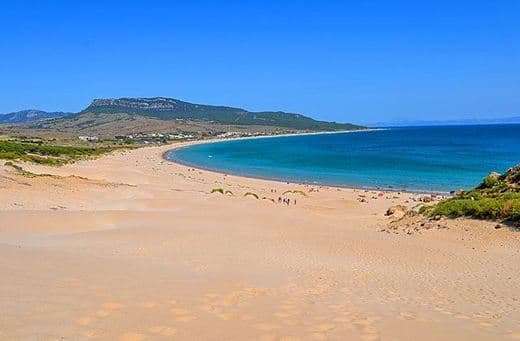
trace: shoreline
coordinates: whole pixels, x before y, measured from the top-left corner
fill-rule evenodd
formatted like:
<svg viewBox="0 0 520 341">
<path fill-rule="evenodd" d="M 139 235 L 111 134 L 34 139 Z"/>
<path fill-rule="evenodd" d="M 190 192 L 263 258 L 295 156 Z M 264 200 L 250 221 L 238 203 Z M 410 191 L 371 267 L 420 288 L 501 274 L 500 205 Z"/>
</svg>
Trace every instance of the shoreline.
<svg viewBox="0 0 520 341">
<path fill-rule="evenodd" d="M 358 186 L 354 185 L 347 185 L 313 182 L 298 182 L 275 177 L 250 175 L 231 171 L 227 172 L 216 169 L 205 167 L 180 160 L 176 158 L 168 158 L 168 154 L 173 151 L 191 147 L 197 145 L 215 143 L 222 143 L 240 140 L 263 138 L 289 137 L 294 136 L 317 135 L 328 134 L 351 133 L 368 132 L 385 130 L 387 129 L 370 129 L 350 131 L 334 132 L 325 132 L 289 134 L 265 136 L 231 138 L 219 139 L 201 140 L 182 142 L 180 146 L 176 146 L 172 144 L 172 148 L 162 153 L 162 158 L 167 161 L 196 169 L 227 175 L 231 175 L 239 177 L 254 179 L 299 185 L 316 186 L 335 188 L 346 189 L 370 191 L 378 191 L 398 193 L 406 193 L 416 195 L 431 195 L 447 197 L 451 196 L 450 191 L 419 190 L 405 189 L 399 189 L 387 187 Z"/>
<path fill-rule="evenodd" d="M 0 164 L 0 263 L 5 281 L 0 281 L 0 315 L 0 339 L 85 339 L 92 338 L 116 340 L 177 339 L 277 340 L 412 339 L 422 336 L 434 340 L 445 338 L 483 340 L 520 336 L 519 278 L 517 272 L 520 255 L 520 235 L 505 228 L 495 229 L 496 223 L 463 219 L 435 221 L 429 226 L 411 231 L 406 222 L 393 229 L 395 218 L 385 215 L 390 207 L 414 207 L 410 194 L 366 192 L 332 187 L 314 188 L 190 168 L 162 158 L 173 145 L 163 145 L 115 152 L 93 160 L 85 160 L 59 167 L 25 164 L 24 168 L 37 176 L 25 177 Z M 212 192 L 219 187 L 224 193 Z"/>
</svg>

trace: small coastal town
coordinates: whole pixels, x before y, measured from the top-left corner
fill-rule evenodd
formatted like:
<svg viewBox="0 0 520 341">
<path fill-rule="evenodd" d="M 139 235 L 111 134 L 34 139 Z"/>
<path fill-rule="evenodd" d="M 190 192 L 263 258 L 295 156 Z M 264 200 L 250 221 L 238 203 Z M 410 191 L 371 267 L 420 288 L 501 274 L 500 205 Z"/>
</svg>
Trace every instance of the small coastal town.
<svg viewBox="0 0 520 341">
<path fill-rule="evenodd" d="M 178 141 L 191 141 L 206 138 L 221 139 L 238 138 L 259 136 L 263 136 L 265 134 L 259 133 L 221 132 L 223 133 L 211 134 L 191 134 L 185 133 L 175 134 L 153 133 L 140 133 L 129 135 L 116 135 L 113 140 L 109 139 L 101 139 L 97 136 L 78 136 L 78 139 L 83 142 L 95 142 L 114 141 L 127 144 L 142 144 L 146 145 L 151 144 L 163 144 Z"/>
</svg>

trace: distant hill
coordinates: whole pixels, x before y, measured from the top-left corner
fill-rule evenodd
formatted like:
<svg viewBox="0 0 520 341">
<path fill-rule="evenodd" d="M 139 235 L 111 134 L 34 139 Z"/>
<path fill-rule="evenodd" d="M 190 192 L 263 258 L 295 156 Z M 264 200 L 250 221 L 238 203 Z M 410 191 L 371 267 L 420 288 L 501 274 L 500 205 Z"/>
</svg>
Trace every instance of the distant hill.
<svg viewBox="0 0 520 341">
<path fill-rule="evenodd" d="M 448 120 L 402 120 L 379 122 L 371 124 L 368 126 L 377 127 L 389 127 L 412 126 L 430 126 L 463 125 L 480 125 L 503 124 L 520 124 L 520 116 L 512 116 L 514 117 L 498 118 L 470 119 Z"/>
<path fill-rule="evenodd" d="M 68 115 L 71 113 L 61 112 L 45 112 L 45 111 L 30 109 L 32 110 L 26 110 L 5 114 L 0 114 L 0 124 L 11 124 L 28 122 L 63 117 Z"/>
<path fill-rule="evenodd" d="M 263 112 L 251 112 L 240 108 L 195 104 L 169 98 L 157 97 L 148 98 L 95 99 L 89 106 L 80 112 L 72 114 L 56 113 L 57 119 L 40 119 L 32 121 L 11 120 L 0 126 L 0 134 L 28 136 L 50 138 L 76 138 L 80 135 L 97 136 L 103 139 L 109 139 L 119 136 L 160 133 L 165 134 L 185 134 L 200 138 L 213 137 L 229 132 L 238 135 L 246 136 L 251 135 L 266 135 L 303 132 L 354 130 L 364 129 L 364 127 L 351 124 L 319 121 L 299 114 L 269 111 Z"/>
<path fill-rule="evenodd" d="M 191 103 L 169 98 L 156 97 L 154 98 L 131 98 L 109 99 L 96 99 L 84 110 L 74 116 L 90 113 L 97 114 L 123 114 L 138 115 L 163 120 L 181 120 L 202 121 L 227 125 L 251 125 L 280 127 L 298 130 L 321 131 L 334 131 L 359 129 L 363 127 L 347 123 L 328 122 L 315 120 L 300 114 L 275 111 L 252 112 L 239 108 L 198 104 Z"/>
</svg>

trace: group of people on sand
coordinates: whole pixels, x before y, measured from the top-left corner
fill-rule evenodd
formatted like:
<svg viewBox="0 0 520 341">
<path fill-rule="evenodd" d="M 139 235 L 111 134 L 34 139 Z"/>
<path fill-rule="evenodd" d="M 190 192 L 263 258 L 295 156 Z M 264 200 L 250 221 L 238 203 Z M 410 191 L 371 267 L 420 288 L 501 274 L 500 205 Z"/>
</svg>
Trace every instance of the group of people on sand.
<svg viewBox="0 0 520 341">
<path fill-rule="evenodd" d="M 279 203 L 282 203 L 287 205 L 288 207 L 291 203 L 291 199 L 287 198 L 285 198 L 279 197 L 278 200 Z M 293 199 L 293 202 L 295 206 L 296 204 L 296 199 Z"/>
</svg>

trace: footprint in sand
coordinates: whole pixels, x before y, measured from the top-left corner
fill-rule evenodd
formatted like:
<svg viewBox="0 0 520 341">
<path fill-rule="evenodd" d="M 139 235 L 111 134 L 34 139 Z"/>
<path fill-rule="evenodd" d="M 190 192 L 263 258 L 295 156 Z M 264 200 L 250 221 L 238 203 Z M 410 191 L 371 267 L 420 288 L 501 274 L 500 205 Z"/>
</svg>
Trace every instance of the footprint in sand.
<svg viewBox="0 0 520 341">
<path fill-rule="evenodd" d="M 355 320 L 352 323 L 357 326 L 361 328 L 366 328 L 366 327 L 371 325 L 372 323 L 371 321 L 366 318 L 359 318 Z"/>
<path fill-rule="evenodd" d="M 298 322 L 297 320 L 284 320 L 283 323 L 290 326 L 294 326 L 299 323 Z"/>
<path fill-rule="evenodd" d="M 175 320 L 179 322 L 189 322 L 194 320 L 198 318 L 197 317 L 192 315 L 191 314 L 189 310 L 181 308 L 172 308 L 169 312 L 175 316 Z"/>
<path fill-rule="evenodd" d="M 174 319 L 177 321 L 180 322 L 189 322 L 197 319 L 197 317 L 195 316 L 189 315 L 185 315 L 187 316 L 180 316 Z"/>
<path fill-rule="evenodd" d="M 341 310 L 346 308 L 346 306 L 341 304 L 332 304 L 328 305 L 329 308 L 335 310 Z"/>
<path fill-rule="evenodd" d="M 209 304 L 203 305 L 198 308 L 200 309 L 207 312 L 213 312 L 215 309 L 212 305 Z"/>
<path fill-rule="evenodd" d="M 108 302 L 103 304 L 102 307 L 109 310 L 113 310 L 118 309 L 123 307 L 123 305 L 118 303 Z"/>
<path fill-rule="evenodd" d="M 232 300 L 225 299 L 223 300 L 217 301 L 216 300 L 215 305 L 218 305 L 222 307 L 230 307 L 234 304 Z"/>
<path fill-rule="evenodd" d="M 289 317 L 293 314 L 291 314 L 287 312 L 277 312 L 272 315 L 278 318 L 283 318 L 281 319 Z"/>
<path fill-rule="evenodd" d="M 376 328 L 371 326 L 368 326 L 362 329 L 362 331 L 363 335 L 367 336 L 378 335 L 378 332 Z"/>
<path fill-rule="evenodd" d="M 282 304 L 281 306 L 280 304 L 280 309 L 285 310 L 292 310 L 296 308 L 297 307 L 293 304 Z"/>
<path fill-rule="evenodd" d="M 348 323 L 352 320 L 351 319 L 345 316 L 338 316 L 333 319 L 334 322 L 343 323 Z"/>
<path fill-rule="evenodd" d="M 274 330 L 274 329 L 278 328 L 278 326 L 273 324 L 265 323 L 258 323 L 254 325 L 255 328 L 261 330 L 267 331 Z"/>
<path fill-rule="evenodd" d="M 380 340 L 380 336 L 377 334 L 365 334 L 361 336 L 361 339 L 365 341 L 373 341 Z"/>
<path fill-rule="evenodd" d="M 249 321 L 253 319 L 253 317 L 248 315 L 243 315 L 239 318 L 243 321 Z"/>
<path fill-rule="evenodd" d="M 335 324 L 329 323 L 323 323 L 312 327 L 311 329 L 312 331 L 325 332 L 333 329 L 337 326 Z"/>
<path fill-rule="evenodd" d="M 177 334 L 177 330 L 174 328 L 173 328 L 166 326 L 156 326 L 149 328 L 149 332 L 153 333 L 154 334 L 159 334 L 165 336 L 172 336 L 176 334 Z"/>
<path fill-rule="evenodd" d="M 399 318 L 402 319 L 411 320 L 415 319 L 415 318 L 414 314 L 407 312 L 402 312 L 399 314 Z"/>
<path fill-rule="evenodd" d="M 87 326 L 88 325 L 92 322 L 92 318 L 88 317 L 82 317 L 77 320 L 77 323 L 83 326 Z"/>
<path fill-rule="evenodd" d="M 515 332 L 517 333 L 511 333 L 510 336 L 513 340 L 520 340 L 520 332 Z"/>
<path fill-rule="evenodd" d="M 104 310 L 100 310 L 95 313 L 96 316 L 101 318 L 110 315 L 110 311 Z"/>
<path fill-rule="evenodd" d="M 170 308 L 170 313 L 174 315 L 184 315 L 189 314 L 189 310 L 181 308 L 172 308 L 171 310 Z"/>
<path fill-rule="evenodd" d="M 283 336 L 278 340 L 283 341 L 300 341 L 301 339 L 301 338 L 294 336 Z"/>
<path fill-rule="evenodd" d="M 92 338 L 96 336 L 96 331 L 94 330 L 89 330 L 87 331 L 81 332 L 80 334 L 85 337 L 88 338 Z"/>
<path fill-rule="evenodd" d="M 234 313 L 220 313 L 222 314 L 218 314 L 217 316 L 224 320 L 229 320 L 236 317 L 236 314 Z"/>
<path fill-rule="evenodd" d="M 153 308 L 157 306 L 158 304 L 155 302 L 152 301 L 148 301 L 143 303 L 143 307 L 148 308 Z"/>
<path fill-rule="evenodd" d="M 453 313 L 449 311 L 445 310 L 444 309 L 439 307 L 435 307 L 434 310 L 442 314 L 447 315 L 453 315 Z"/>
<path fill-rule="evenodd" d="M 140 341 L 145 339 L 145 335 L 144 334 L 134 333 L 125 333 L 118 338 L 119 341 Z"/>
</svg>

